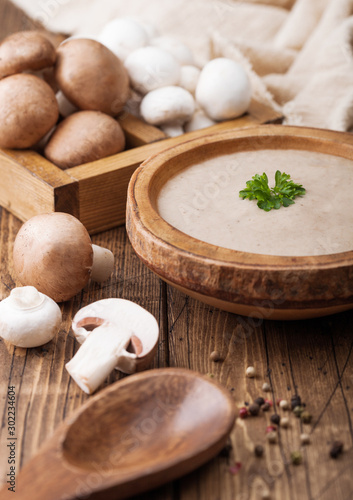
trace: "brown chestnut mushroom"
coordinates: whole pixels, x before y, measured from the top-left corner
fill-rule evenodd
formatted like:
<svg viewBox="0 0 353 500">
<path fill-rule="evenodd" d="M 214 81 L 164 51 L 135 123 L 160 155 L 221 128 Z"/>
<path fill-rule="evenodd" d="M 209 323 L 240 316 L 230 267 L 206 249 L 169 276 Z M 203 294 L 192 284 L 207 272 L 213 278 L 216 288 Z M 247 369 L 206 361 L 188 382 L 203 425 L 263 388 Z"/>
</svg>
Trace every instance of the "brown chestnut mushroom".
<svg viewBox="0 0 353 500">
<path fill-rule="evenodd" d="M 95 281 L 105 281 L 111 274 L 114 263 L 114 256 L 110 251 L 96 245 L 92 245 L 90 237 L 84 225 L 72 215 L 58 212 L 42 214 L 33 217 L 23 224 L 17 235 L 14 243 L 13 254 L 14 269 L 22 285 L 32 285 L 39 291 L 47 295 L 57 302 L 68 300 L 81 291 L 88 282 L 90 278 Z"/>
<path fill-rule="evenodd" d="M 63 169 L 72 167 L 99 159 L 119 152 L 123 150 L 125 145 L 125 139 L 124 134 L 120 125 L 115 119 L 108 115 L 97 111 L 79 111 L 69 116 L 60 123 L 54 132 L 46 146 L 44 152 L 45 156 L 56 165 Z"/>
<path fill-rule="evenodd" d="M 151 362 L 155 354 L 157 347 L 159 332 L 158 324 L 153 315 L 140 306 L 130 301 L 116 298 L 110 298 L 97 301 L 79 310 L 73 319 L 72 328 L 79 343 L 83 344 L 72 359 L 65 365 L 68 371 L 82 390 L 89 394 L 97 389 L 114 368 L 128 374 L 145 369 Z"/>
<path fill-rule="evenodd" d="M 37 31 L 20 31 L 9 36 L 2 41 L 0 45 L 0 78 L 26 71 L 37 71 L 54 65 L 56 58 L 56 51 L 54 46 L 44 35 Z"/>
<path fill-rule="evenodd" d="M 7 148 L 15 148 L 22 149 L 31 147 L 37 143 L 56 123 L 59 115 L 57 102 L 53 91 L 47 83 L 35 76 L 27 74 L 18 74 L 7 77 L 0 81 L 0 147 Z"/>
<path fill-rule="evenodd" d="M 122 62 L 107 48 L 97 41 L 90 39 L 73 38 L 61 44 L 57 50 L 57 60 L 55 66 L 55 77 L 60 88 L 69 101 L 80 109 L 101 111 L 114 117 L 121 111 L 129 96 L 129 80 L 127 72 Z"/>
</svg>

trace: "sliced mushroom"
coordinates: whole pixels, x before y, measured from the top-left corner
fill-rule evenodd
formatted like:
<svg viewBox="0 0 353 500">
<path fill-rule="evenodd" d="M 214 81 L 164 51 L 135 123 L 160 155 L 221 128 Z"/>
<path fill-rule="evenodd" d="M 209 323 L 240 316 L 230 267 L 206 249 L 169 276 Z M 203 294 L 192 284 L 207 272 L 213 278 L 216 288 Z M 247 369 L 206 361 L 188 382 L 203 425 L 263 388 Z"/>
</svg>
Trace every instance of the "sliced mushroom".
<svg viewBox="0 0 353 500">
<path fill-rule="evenodd" d="M 13 289 L 8 297 L 0 302 L 0 336 L 6 340 L 17 346 L 27 348 L 36 347 L 44 344 L 50 341 L 55 336 L 59 329 L 62 319 L 62 315 L 59 306 L 49 297 L 39 292 L 33 286 L 26 286 Z"/>
<path fill-rule="evenodd" d="M 21 31 L 11 35 L 4 39 L 0 45 L 0 78 L 30 70 L 35 71 L 43 69 L 54 65 L 56 58 L 56 52 L 53 45 L 44 35 L 37 31 Z"/>
<path fill-rule="evenodd" d="M 115 368 L 125 373 L 129 374 L 145 369 L 152 360 L 157 348 L 159 330 L 157 322 L 153 315 L 140 306 L 128 300 L 111 298 L 95 302 L 79 310 L 72 321 L 72 328 L 79 343 L 83 344 L 72 359 L 66 365 L 66 369 L 83 391 L 90 394 L 98 388 L 111 372 Z"/>
<path fill-rule="evenodd" d="M 90 278 L 101 281 L 108 279 L 113 269 L 114 257 L 110 251 L 92 244 L 89 234 L 81 222 L 70 214 L 57 212 L 34 216 L 23 225 L 16 236 L 13 252 L 14 269 L 22 284 L 35 286 L 38 290 L 47 295 L 57 302 L 68 300 L 84 288 Z"/>
</svg>

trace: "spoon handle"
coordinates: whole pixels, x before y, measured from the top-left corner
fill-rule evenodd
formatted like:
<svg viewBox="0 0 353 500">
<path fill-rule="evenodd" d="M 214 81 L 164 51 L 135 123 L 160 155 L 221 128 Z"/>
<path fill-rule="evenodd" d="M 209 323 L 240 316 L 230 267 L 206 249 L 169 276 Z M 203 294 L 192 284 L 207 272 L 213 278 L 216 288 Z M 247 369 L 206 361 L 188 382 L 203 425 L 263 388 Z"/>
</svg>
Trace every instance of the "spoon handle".
<svg viewBox="0 0 353 500">
<path fill-rule="evenodd" d="M 18 474 L 15 481 L 15 495 L 8 489 L 11 484 L 7 483 L 0 492 L 0 496 L 1 500 L 9 499 L 24 500 L 66 500 L 83 497 L 83 492 L 79 491 L 81 475 L 74 468 L 64 462 L 60 448 L 60 444 L 67 428 L 67 424 L 61 425 L 36 456 L 31 459 L 21 470 Z"/>
</svg>

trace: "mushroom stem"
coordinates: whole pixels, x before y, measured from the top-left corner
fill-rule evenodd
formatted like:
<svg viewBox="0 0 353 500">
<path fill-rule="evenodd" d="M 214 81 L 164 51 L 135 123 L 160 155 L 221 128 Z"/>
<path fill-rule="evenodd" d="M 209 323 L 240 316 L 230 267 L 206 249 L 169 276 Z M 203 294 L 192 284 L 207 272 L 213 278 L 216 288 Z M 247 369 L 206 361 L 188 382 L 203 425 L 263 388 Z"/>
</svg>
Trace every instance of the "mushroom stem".
<svg viewBox="0 0 353 500">
<path fill-rule="evenodd" d="M 91 280 L 98 282 L 103 282 L 109 278 L 113 270 L 114 266 L 114 256 L 112 252 L 107 249 L 94 244 L 92 244 L 93 254 L 93 263 L 91 271 Z"/>
<path fill-rule="evenodd" d="M 109 322 L 105 322 L 93 330 L 72 359 L 66 364 L 66 368 L 70 374 L 82 390 L 88 394 L 92 393 L 98 388 L 114 369 L 121 359 L 134 363 L 136 358 L 136 354 L 127 352 L 126 349 L 134 332 L 125 330 Z"/>
</svg>

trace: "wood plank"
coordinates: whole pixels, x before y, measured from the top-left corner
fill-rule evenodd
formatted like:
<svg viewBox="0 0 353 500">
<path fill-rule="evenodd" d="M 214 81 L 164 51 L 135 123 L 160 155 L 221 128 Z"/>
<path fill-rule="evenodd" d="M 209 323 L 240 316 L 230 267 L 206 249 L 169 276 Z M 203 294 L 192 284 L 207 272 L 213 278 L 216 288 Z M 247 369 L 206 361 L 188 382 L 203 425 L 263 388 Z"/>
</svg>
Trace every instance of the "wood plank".
<svg viewBox="0 0 353 500">
<path fill-rule="evenodd" d="M 118 118 L 118 122 L 119 122 L 124 132 L 126 140 L 126 147 L 129 149 L 137 147 L 164 139 L 168 136 L 160 129 L 151 125 L 145 123 L 136 117 L 127 112 L 123 112 Z"/>
<path fill-rule="evenodd" d="M 0 197 L 2 205 L 21 219 L 25 220 L 39 213 L 49 212 L 57 210 L 68 212 L 79 217 L 78 194 L 78 183 L 70 178 L 69 176 L 45 160 L 40 158 L 37 162 L 37 155 L 33 152 L 25 157 L 27 165 L 25 169 L 18 161 L 13 159 L 13 153 L 0 152 L 0 175 L 1 179 L 0 188 Z"/>
</svg>

